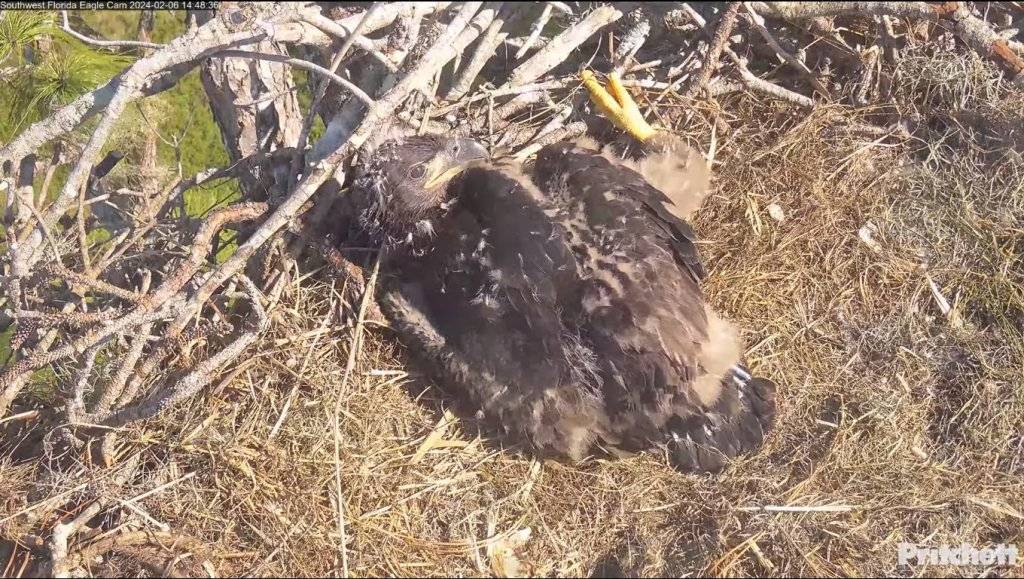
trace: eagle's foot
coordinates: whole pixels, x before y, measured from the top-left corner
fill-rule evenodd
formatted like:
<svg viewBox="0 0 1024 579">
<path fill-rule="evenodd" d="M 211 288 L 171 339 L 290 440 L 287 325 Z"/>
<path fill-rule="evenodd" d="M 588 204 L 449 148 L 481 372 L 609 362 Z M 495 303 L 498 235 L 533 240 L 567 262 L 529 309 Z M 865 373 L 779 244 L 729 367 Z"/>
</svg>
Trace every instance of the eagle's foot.
<svg viewBox="0 0 1024 579">
<path fill-rule="evenodd" d="M 627 132 L 643 143 L 655 135 L 657 131 L 647 123 L 633 99 L 621 82 L 618 73 L 613 72 L 608 75 L 608 91 L 596 79 L 593 72 L 589 70 L 584 70 L 581 76 L 593 102 L 614 125 Z"/>
</svg>

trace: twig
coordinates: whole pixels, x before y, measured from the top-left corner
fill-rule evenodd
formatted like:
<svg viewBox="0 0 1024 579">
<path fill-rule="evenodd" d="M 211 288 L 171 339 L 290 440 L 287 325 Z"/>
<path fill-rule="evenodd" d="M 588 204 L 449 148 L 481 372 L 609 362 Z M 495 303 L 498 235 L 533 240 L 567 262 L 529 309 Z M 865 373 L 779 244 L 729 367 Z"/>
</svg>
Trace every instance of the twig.
<svg viewBox="0 0 1024 579">
<path fill-rule="evenodd" d="M 361 34 L 370 27 L 374 16 L 371 9 L 364 13 L 356 25 L 356 29 L 349 33 L 342 24 L 337 23 L 319 14 L 303 14 L 302 19 L 333 37 L 344 38 L 344 44 L 354 45 L 368 53 L 392 72 L 397 70 L 397 66 L 388 56 L 377 49 L 373 42 Z"/>
<path fill-rule="evenodd" d="M 131 422 L 150 418 L 172 406 L 193 396 L 211 381 L 215 372 L 222 366 L 235 358 L 269 327 L 269 321 L 262 303 L 262 294 L 252 281 L 244 275 L 239 275 L 238 279 L 242 284 L 249 299 L 256 319 L 255 327 L 248 331 L 243 331 L 236 339 L 221 350 L 196 366 L 194 370 L 177 382 L 174 386 L 164 389 L 149 399 L 136 405 L 114 410 L 109 417 L 104 417 L 98 422 L 109 427 L 119 427 Z"/>
<path fill-rule="evenodd" d="M 116 76 L 104 85 L 77 98 L 48 117 L 32 125 L 0 150 L 0 162 L 20 159 L 41 146 L 73 130 L 105 109 L 109 105 L 117 90 L 123 83 L 126 72 Z M 140 97 L 151 96 L 169 89 L 198 63 L 195 60 L 171 65 L 167 70 L 149 75 L 140 90 Z M 233 39 L 228 42 L 238 42 Z"/>
<path fill-rule="evenodd" d="M 351 374 L 355 367 L 362 345 L 362 337 L 367 307 L 374 294 L 374 290 L 381 260 L 380 254 L 378 254 L 363 294 L 345 368 L 342 376 L 335 403 L 334 412 L 335 488 L 337 504 L 337 522 L 339 533 L 339 549 L 342 565 L 342 577 L 349 577 L 345 518 L 344 497 L 342 492 L 341 467 L 341 432 L 340 421 L 342 400 L 346 399 L 347 385 Z"/>
<path fill-rule="evenodd" d="M 310 156 L 331 172 L 357 148 L 361 147 L 373 132 L 383 135 L 383 130 L 390 126 L 392 114 L 413 91 L 425 89 L 438 71 L 456 56 L 458 49 L 455 43 L 483 2 L 469 2 L 464 4 L 433 45 L 421 58 L 414 68 L 379 99 L 376 104 L 364 117 L 358 128 L 353 133 L 346 118 L 336 118 L 332 120 L 320 141 L 316 143 Z M 466 36 L 467 44 L 473 39 Z M 314 171 L 319 177 L 327 178 Z M 486 28 L 486 23 L 480 29 Z"/>
<path fill-rule="evenodd" d="M 1011 80 L 1024 73 L 1024 59 L 1014 51 L 1004 38 L 999 35 L 987 22 L 971 14 L 970 10 L 965 3 L 961 2 L 959 7 L 949 18 L 952 22 L 956 32 L 969 46 L 980 54 L 998 61 L 1009 71 Z"/>
<path fill-rule="evenodd" d="M 363 13 L 354 14 L 336 22 L 319 14 L 320 7 L 312 6 L 302 9 L 297 16 L 300 21 L 294 25 L 285 25 L 280 28 L 277 37 L 281 42 L 295 42 L 329 48 L 335 38 L 347 38 L 350 30 L 354 29 L 363 17 Z M 396 2 L 387 4 L 369 19 L 364 28 L 364 34 L 369 34 L 390 25 L 397 19 L 403 19 L 416 14 L 425 15 L 438 12 L 449 7 L 452 2 Z M 357 38 L 355 45 L 360 48 L 367 49 L 368 45 Z"/>
<path fill-rule="evenodd" d="M 547 81 L 517 86 L 505 86 L 501 88 L 490 90 L 482 90 L 472 95 L 463 101 L 443 107 L 434 112 L 434 118 L 442 117 L 450 112 L 463 106 L 484 100 L 515 95 L 521 96 L 530 94 L 530 104 L 535 101 L 545 91 L 565 88 L 574 82 L 578 84 L 578 79 L 569 78 L 555 79 Z M 499 119 L 505 115 L 499 114 Z M 495 112 L 499 112 L 500 106 Z"/>
<path fill-rule="evenodd" d="M 496 49 L 509 34 L 500 31 L 506 20 L 498 14 L 492 22 L 479 42 L 470 60 L 464 67 L 457 80 L 453 85 L 447 96 L 447 100 L 456 100 L 464 96 L 471 88 L 473 82 L 490 59 L 495 53 Z"/>
<path fill-rule="evenodd" d="M 532 82 L 565 60 L 570 53 L 601 29 L 622 17 L 622 12 L 611 6 L 606 5 L 595 8 L 582 20 L 553 38 L 547 45 L 514 70 L 509 80 L 503 88 L 515 87 Z"/>
<path fill-rule="evenodd" d="M 177 293 L 188 282 L 203 263 L 211 245 L 213 236 L 225 225 L 258 217 L 267 211 L 266 203 L 241 203 L 214 212 L 202 224 L 193 242 L 188 258 L 181 263 L 175 271 L 168 275 L 154 292 L 139 299 L 136 307 L 130 313 L 103 326 L 96 327 L 61 347 L 51 351 L 38 351 L 5 369 L 0 375 L 0 386 L 4 391 L 0 399 L 0 415 L 4 414 L 23 383 L 23 378 L 29 373 L 56 361 L 84 351 L 103 340 L 118 333 L 169 317 L 175 311 L 181 311 L 185 298 Z"/>
<path fill-rule="evenodd" d="M 769 95 L 779 99 L 788 101 L 804 107 L 814 107 L 814 102 L 810 98 L 758 77 L 751 72 L 747 67 L 746 60 L 738 56 L 730 49 L 726 49 L 726 52 L 732 60 L 740 74 L 743 83 L 749 88 Z"/>
<path fill-rule="evenodd" d="M 760 511 L 781 513 L 782 512 L 804 513 L 813 512 L 850 512 L 862 508 L 858 505 L 831 505 L 809 506 L 783 506 L 767 505 L 765 506 L 755 506 L 739 507 L 739 510 L 751 512 L 752 511 Z"/>
<path fill-rule="evenodd" d="M 61 10 L 62 22 L 63 22 L 62 29 L 75 38 L 81 41 L 94 46 L 109 48 L 142 48 L 157 49 L 164 48 L 165 45 L 161 44 L 140 41 L 122 40 L 111 41 L 95 39 L 82 34 L 72 29 L 69 24 L 68 15 L 66 10 Z"/>
<path fill-rule="evenodd" d="M 195 553 L 206 553 L 206 545 L 198 540 L 169 532 L 143 530 L 145 531 L 134 531 L 105 537 L 91 541 L 77 551 L 72 558 L 76 565 L 81 565 L 119 547 L 123 548 L 141 545 L 156 545 L 167 551 L 172 546 L 186 549 Z M 164 574 L 173 575 L 173 568 L 160 570 Z"/>
<path fill-rule="evenodd" d="M 85 360 L 78 368 L 75 373 L 73 393 L 73 397 L 67 404 L 66 413 L 70 422 L 77 422 L 85 412 L 85 391 L 89 383 L 89 379 L 92 372 L 97 354 L 104 344 L 101 340 L 88 349 L 84 355 Z"/>
<path fill-rule="evenodd" d="M 552 131 L 540 137 L 520 151 L 515 154 L 515 158 L 522 160 L 534 154 L 547 145 L 564 140 L 574 138 L 586 133 L 587 128 L 585 122 L 578 121 Z"/>
<path fill-rule="evenodd" d="M 373 106 L 374 100 L 356 85 L 331 71 L 314 63 L 304 60 L 276 54 L 242 50 L 225 50 L 214 54 L 213 57 L 224 58 L 246 58 L 273 61 L 282 63 L 319 74 L 342 86 L 368 106 Z"/>
<path fill-rule="evenodd" d="M 706 27 L 707 23 L 703 16 L 689 5 L 687 2 L 680 3 L 682 12 L 693 21 L 696 25 L 702 29 Z"/>
<path fill-rule="evenodd" d="M 32 202 L 22 203 L 22 206 L 27 206 L 30 210 L 43 232 L 45 238 L 54 256 L 54 263 L 60 265 L 62 262 L 58 245 L 45 221 L 39 211 Z"/>
<path fill-rule="evenodd" d="M 50 555 L 50 572 L 53 577 L 69 577 L 72 569 L 69 559 L 69 552 L 68 543 L 71 536 L 75 533 L 92 518 L 105 508 L 107 501 L 97 499 L 68 523 L 59 523 L 55 525 L 50 539 L 47 544 Z"/>
<path fill-rule="evenodd" d="M 121 311 L 113 309 L 94 312 L 77 312 L 73 311 L 56 313 L 27 310 L 18 310 L 13 313 L 13 317 L 17 320 L 32 320 L 42 324 L 67 324 L 78 326 L 108 321 L 122 315 Z"/>
<path fill-rule="evenodd" d="M 318 85 L 301 130 L 297 143 L 295 153 L 292 158 L 289 175 L 288 190 L 293 190 L 301 170 L 310 133 L 318 115 L 321 104 L 328 87 L 327 82 L 323 81 Z M 351 47 L 383 5 L 376 1 L 364 14 L 355 28 L 345 41 L 332 60 L 330 70 L 336 73 Z M 299 233 L 289 250 L 289 255 L 298 255 L 308 236 L 308 232 L 304 231 Z M 394 65 L 388 60 L 389 70 L 395 71 Z"/>
<path fill-rule="evenodd" d="M 121 288 L 113 284 L 73 271 L 57 262 L 57 263 L 47 263 L 39 268 L 42 272 L 56 278 L 72 284 L 78 284 L 102 293 L 115 296 L 134 303 L 139 301 L 142 296 L 132 291 Z"/>
<path fill-rule="evenodd" d="M 80 253 L 82 260 L 82 267 L 87 275 L 91 275 L 92 270 L 85 224 L 86 190 L 86 185 L 80 188 L 78 195 L 78 208 L 76 212 L 76 222 L 78 230 L 79 244 Z M 40 227 L 44 227 L 48 225 L 45 220 L 40 222 Z"/>
<path fill-rule="evenodd" d="M 547 24 L 552 14 L 553 8 L 550 3 L 545 3 L 541 13 L 531 26 L 530 33 L 526 40 L 513 57 L 517 60 L 522 59 L 534 44 Z"/>
<path fill-rule="evenodd" d="M 817 91 L 827 98 L 831 99 L 830 91 L 825 86 L 807 66 L 783 48 L 767 28 L 764 20 L 753 8 L 750 2 L 743 2 L 751 23 L 754 27 L 773 50 L 779 56 L 788 64 L 802 73 Z"/>
<path fill-rule="evenodd" d="M 184 35 L 151 56 L 139 60 L 103 88 L 78 99 L 47 119 L 36 124 L 0 151 L 0 164 L 9 159 L 20 158 L 43 143 L 75 128 L 87 117 L 101 95 L 110 94 L 103 117 L 94 130 L 78 161 L 67 177 L 62 191 L 44 214 L 46 224 L 51 225 L 64 214 L 78 196 L 115 124 L 128 103 L 144 96 L 144 88 L 153 76 L 182 64 L 196 62 L 208 51 L 233 45 L 255 42 L 266 36 L 265 32 L 254 32 L 247 30 L 236 32 L 229 28 L 226 19 L 216 18 L 192 33 Z M 42 231 L 37 227 L 21 249 L 29 267 L 39 259 L 38 248 L 42 241 Z M 259 6 L 256 14 L 269 9 Z"/>
<path fill-rule="evenodd" d="M 760 14 L 768 13 L 783 19 L 796 19 L 855 14 L 885 14 L 900 16 L 937 18 L 951 14 L 957 10 L 956 2 L 927 3 L 923 2 L 753 2 L 752 6 Z"/>
<path fill-rule="evenodd" d="M 78 561 L 71 559 L 68 545 L 70 538 L 105 508 L 112 500 L 107 497 L 99 497 L 68 523 L 58 523 L 54 526 L 52 534 L 47 546 L 50 553 L 49 566 L 50 574 L 55 577 L 68 577 L 77 565 Z M 112 477 L 112 482 L 115 487 L 122 487 L 134 473 L 138 465 L 139 460 L 138 455 Z"/>
<path fill-rule="evenodd" d="M 631 23 L 615 48 L 615 53 L 613 58 L 614 64 L 613 70 L 621 74 L 626 68 L 632 58 L 643 45 L 651 31 L 651 22 L 643 8 L 638 8 L 629 13 L 626 17 Z"/>
<path fill-rule="evenodd" d="M 934 20 L 947 20 L 951 22 L 955 31 L 971 48 L 984 56 L 996 59 L 1008 69 L 1013 77 L 1024 72 L 1024 59 L 985 21 L 973 15 L 966 2 L 946 2 L 934 3 L 912 2 L 755 2 L 751 4 L 759 13 L 769 13 L 779 18 L 794 19 L 854 14 L 884 15 L 926 18 Z"/>
<path fill-rule="evenodd" d="M 90 413 L 94 415 L 104 413 L 110 410 L 114 403 L 123 392 L 130 376 L 142 354 L 144 347 L 148 342 L 147 338 L 152 329 L 152 324 L 146 324 L 139 329 L 127 352 L 121 361 L 111 381 L 106 387 Z"/>
<path fill-rule="evenodd" d="M 36 410 L 30 410 L 10 415 L 10 416 L 0 419 L 0 425 L 5 424 L 3 423 L 23 420 L 32 420 L 40 415 L 40 411 Z"/>
<path fill-rule="evenodd" d="M 722 15 L 699 74 L 695 80 L 684 92 L 684 96 L 692 97 L 705 89 L 718 64 L 723 49 L 727 47 L 729 39 L 736 22 L 738 12 L 741 2 L 731 2 Z"/>
</svg>

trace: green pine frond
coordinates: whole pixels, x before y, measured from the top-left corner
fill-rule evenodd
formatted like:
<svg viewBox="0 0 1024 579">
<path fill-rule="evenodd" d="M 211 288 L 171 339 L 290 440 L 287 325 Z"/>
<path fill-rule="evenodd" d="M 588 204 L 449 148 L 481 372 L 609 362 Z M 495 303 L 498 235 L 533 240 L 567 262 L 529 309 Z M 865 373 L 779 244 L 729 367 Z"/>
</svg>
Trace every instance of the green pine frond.
<svg viewBox="0 0 1024 579">
<path fill-rule="evenodd" d="M 52 32 L 54 25 L 51 13 L 37 11 L 16 11 L 6 10 L 0 17 L 0 63 L 5 63 L 10 57 L 16 66 L 24 63 L 24 49 L 45 34 Z"/>
</svg>

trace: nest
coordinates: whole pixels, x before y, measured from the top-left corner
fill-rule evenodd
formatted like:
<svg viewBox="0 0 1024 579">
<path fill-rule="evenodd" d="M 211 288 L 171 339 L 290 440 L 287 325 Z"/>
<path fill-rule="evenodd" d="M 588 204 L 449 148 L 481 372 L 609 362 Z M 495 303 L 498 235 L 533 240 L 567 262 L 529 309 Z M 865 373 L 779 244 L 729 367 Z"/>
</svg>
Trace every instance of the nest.
<svg viewBox="0 0 1024 579">
<path fill-rule="evenodd" d="M 685 137 L 712 162 L 715 188 L 695 217 L 708 274 L 705 289 L 713 305 L 743 328 L 749 363 L 779 385 L 777 426 L 761 451 L 737 460 L 720 476 L 683 476 L 652 455 L 571 463 L 540 460 L 496 442 L 438 386 L 421 377 L 359 291 L 374 279 L 325 275 L 318 262 L 281 258 L 281 247 L 302 238 L 267 237 L 249 253 L 209 263 L 225 224 L 251 240 L 281 214 L 280 231 L 318 189 L 343 176 L 346 161 L 373 125 L 361 125 L 293 182 L 265 169 L 240 178 L 263 192 L 172 229 L 157 206 L 152 215 L 192 244 L 180 246 L 154 234 L 148 276 L 133 273 L 138 257 L 110 277 L 90 278 L 77 254 L 74 217 L 39 246 L 65 259 L 38 280 L 7 262 L 24 300 L 15 314 L 26 347 L 4 367 L 4 393 L 53 328 L 50 344 L 86 346 L 33 368 L 0 416 L 0 563 L 6 576 L 54 573 L 92 575 L 516 575 L 607 576 L 912 574 L 917 570 L 896 563 L 898 544 L 1024 544 L 1024 391 L 1018 386 L 1024 361 L 1024 163 L 1021 132 L 1024 94 L 1006 79 L 1007 64 L 989 54 L 947 49 L 954 30 L 940 21 L 919 31 L 911 14 L 831 20 L 804 28 L 753 2 L 768 35 L 788 41 L 810 33 L 833 48 L 803 55 L 805 71 L 778 53 L 736 4 L 744 41 L 718 47 L 723 64 L 705 79 L 697 65 L 714 50 L 719 14 L 627 12 L 601 66 L 621 70 L 647 117 Z M 476 42 L 522 50 L 516 87 L 487 80 L 511 77 L 504 60 L 484 63 L 466 84 L 457 72 L 439 78 L 452 97 L 372 94 L 414 128 L 464 131 L 507 155 L 526 158 L 546 142 L 590 130 L 608 140 L 607 128 L 589 114 L 574 72 L 600 45 L 586 44 L 533 77 L 522 65 L 557 48 L 561 33 L 587 22 L 606 33 L 610 12 L 549 3 L 542 13 L 481 15 L 458 5 L 444 17 L 477 23 L 477 36 L 454 44 L 466 53 L 455 70 L 472 70 Z M 423 31 L 399 25 L 395 33 L 425 41 L 396 72 L 414 75 L 446 30 L 423 15 Z M 330 46 L 368 59 L 391 58 L 406 45 L 384 36 Z M 62 312 L 51 288 L 60 276 L 101 306 Z M 875 43 L 854 62 L 824 58 L 869 28 Z M 85 339 L 148 304 L 154 307 L 99 346 Z M 234 35 L 260 26 L 258 8 L 243 21 L 210 21 Z M 155 190 L 146 198 L 167 201 L 210 174 Z M 1012 568 L 928 567 L 935 574 L 1014 573 Z M 147 334 L 124 381 L 118 376 L 140 326 Z M 382 10 L 325 15 L 369 26 Z M 104 384 L 129 388 L 96 413 Z M 289 150 L 235 164 L 293 162 Z M 362 108 L 324 89 L 324 106 Z M 21 227 L 48 216 L 19 213 Z M 280 39 L 295 30 L 279 22 Z"/>
</svg>

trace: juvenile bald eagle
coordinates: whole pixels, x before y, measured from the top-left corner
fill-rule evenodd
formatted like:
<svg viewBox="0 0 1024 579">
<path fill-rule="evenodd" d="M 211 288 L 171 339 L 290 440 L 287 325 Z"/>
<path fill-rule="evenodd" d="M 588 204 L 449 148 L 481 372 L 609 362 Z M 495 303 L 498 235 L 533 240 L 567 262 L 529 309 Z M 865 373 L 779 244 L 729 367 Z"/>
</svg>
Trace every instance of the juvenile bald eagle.
<svg viewBox="0 0 1024 579">
<path fill-rule="evenodd" d="M 542 453 L 579 459 L 596 450 L 619 451 L 667 450 L 671 462 L 682 471 L 719 471 L 729 458 L 759 446 L 774 417 L 774 383 L 751 376 L 744 366 L 736 330 L 707 306 L 699 285 L 705 274 L 685 212 L 698 204 L 708 185 L 702 161 L 668 135 L 650 128 L 616 76 L 610 76 L 611 96 L 586 72 L 585 82 L 600 110 L 654 151 L 632 167 L 580 144 L 560 143 L 544 147 L 530 167 L 487 162 L 485 149 L 473 141 L 439 136 L 421 136 L 392 140 L 377 147 L 356 181 L 352 196 L 360 223 L 385 249 L 378 300 L 404 343 L 427 361 L 442 385 L 462 395 L 507 436 Z"/>
</svg>

